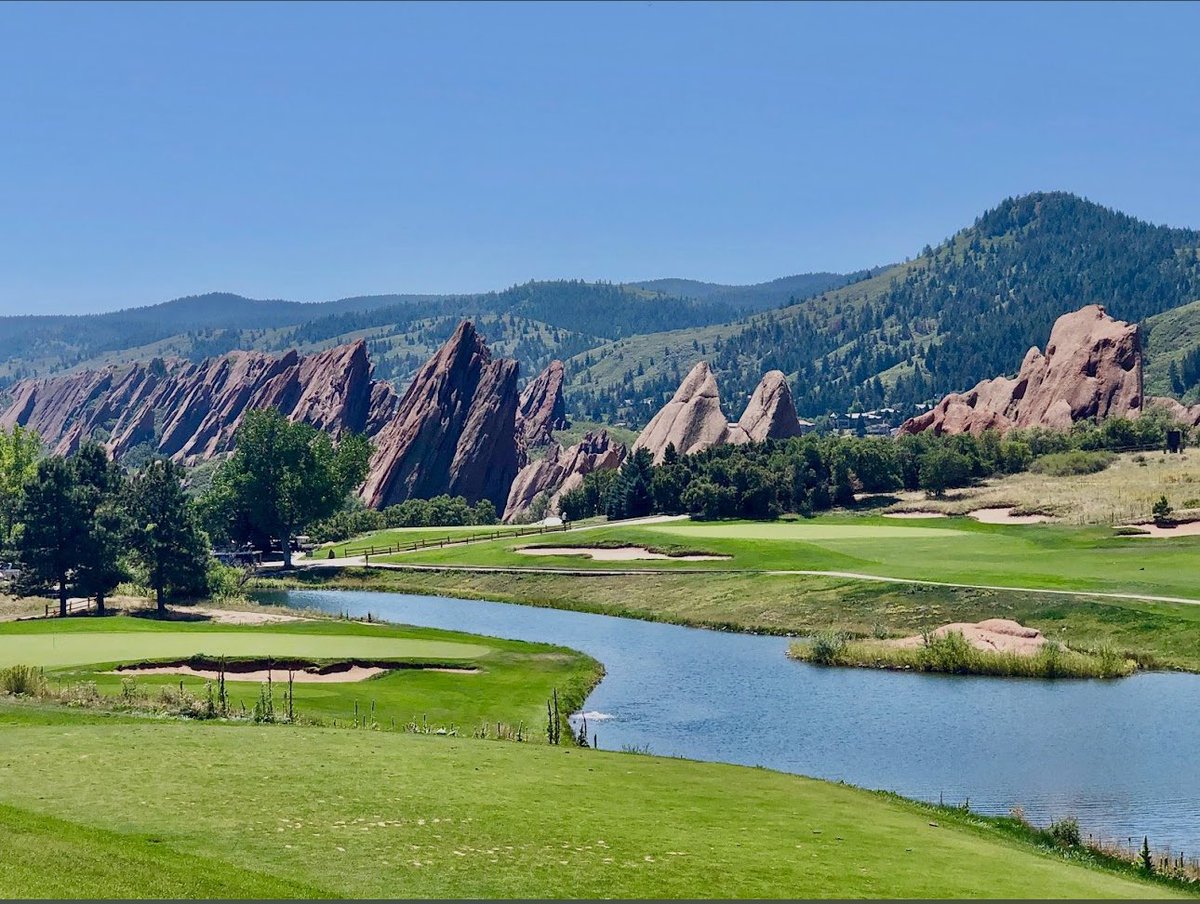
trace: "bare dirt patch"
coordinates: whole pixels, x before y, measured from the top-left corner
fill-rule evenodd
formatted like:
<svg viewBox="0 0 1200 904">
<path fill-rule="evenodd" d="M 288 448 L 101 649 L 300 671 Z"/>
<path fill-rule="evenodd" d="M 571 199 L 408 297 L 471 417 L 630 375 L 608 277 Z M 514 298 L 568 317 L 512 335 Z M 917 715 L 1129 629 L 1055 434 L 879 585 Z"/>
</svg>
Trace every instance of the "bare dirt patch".
<svg viewBox="0 0 1200 904">
<path fill-rule="evenodd" d="M 978 509 L 968 512 L 968 516 L 982 523 L 995 524 L 1031 524 L 1048 522 L 1053 520 L 1050 516 L 1042 514 L 1014 514 L 1014 507 L 991 507 Z"/>
<path fill-rule="evenodd" d="M 951 633 L 961 633 L 966 641 L 975 649 L 986 652 L 1014 653 L 1020 655 L 1034 655 L 1048 642 L 1039 630 L 1023 626 L 1014 620 L 996 618 L 984 620 L 977 623 L 954 623 L 941 626 L 930 632 L 937 637 L 943 637 Z M 924 645 L 924 638 L 921 634 L 882 642 L 887 645 L 900 648 L 916 648 Z"/>
<path fill-rule="evenodd" d="M 589 557 L 596 561 L 629 561 L 638 560 L 713 561 L 729 560 L 731 556 L 699 554 L 670 555 L 652 551 L 643 547 L 617 547 L 613 548 L 593 547 L 531 547 L 516 549 L 520 554 L 539 556 L 576 556 Z"/>
</svg>

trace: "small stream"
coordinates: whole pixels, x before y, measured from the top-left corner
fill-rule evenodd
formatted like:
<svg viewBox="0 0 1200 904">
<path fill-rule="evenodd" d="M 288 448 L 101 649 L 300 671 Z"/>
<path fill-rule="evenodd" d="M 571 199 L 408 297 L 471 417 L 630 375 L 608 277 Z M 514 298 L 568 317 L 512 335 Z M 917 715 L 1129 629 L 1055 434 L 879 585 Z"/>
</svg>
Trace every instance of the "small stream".
<svg viewBox="0 0 1200 904">
<path fill-rule="evenodd" d="M 288 591 L 260 595 L 261 602 L 361 615 L 369 612 L 388 621 L 568 646 L 590 654 L 605 665 L 607 676 L 586 701 L 589 734 L 597 734 L 600 748 L 647 747 L 655 754 L 764 767 L 884 790 L 927 801 L 968 802 L 975 811 L 1004 814 L 1018 804 L 1035 823 L 1075 815 L 1084 831 L 1123 841 L 1149 835 L 1152 844 L 1200 854 L 1200 675 L 1144 672 L 1120 681 L 1076 680 L 1050 681 L 923 675 L 855 669 L 828 669 L 787 660 L 785 638 L 729 633 L 559 610 L 427 596 L 349 591 Z"/>
</svg>

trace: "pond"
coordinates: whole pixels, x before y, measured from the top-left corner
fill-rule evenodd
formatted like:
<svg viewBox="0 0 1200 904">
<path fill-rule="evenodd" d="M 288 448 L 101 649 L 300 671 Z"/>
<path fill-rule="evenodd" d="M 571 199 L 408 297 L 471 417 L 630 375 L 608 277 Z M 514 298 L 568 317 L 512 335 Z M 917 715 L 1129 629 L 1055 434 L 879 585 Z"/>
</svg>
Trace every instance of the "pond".
<svg viewBox="0 0 1200 904">
<path fill-rule="evenodd" d="M 1035 823 L 1075 815 L 1084 831 L 1123 841 L 1149 835 L 1152 843 L 1190 854 L 1200 853 L 1200 675 L 1146 672 L 1118 681 L 1073 680 L 1055 682 L 821 668 L 786 659 L 786 638 L 720 632 L 568 611 L 436 597 L 349 591 L 291 591 L 261 595 L 260 601 L 362 616 L 369 612 L 388 621 L 563 645 L 589 653 L 604 664 L 608 674 L 587 700 L 588 727 L 603 748 L 646 747 L 655 754 L 760 766 L 883 790 L 933 802 L 968 803 L 976 811 L 1002 814 L 1019 805 Z"/>
</svg>

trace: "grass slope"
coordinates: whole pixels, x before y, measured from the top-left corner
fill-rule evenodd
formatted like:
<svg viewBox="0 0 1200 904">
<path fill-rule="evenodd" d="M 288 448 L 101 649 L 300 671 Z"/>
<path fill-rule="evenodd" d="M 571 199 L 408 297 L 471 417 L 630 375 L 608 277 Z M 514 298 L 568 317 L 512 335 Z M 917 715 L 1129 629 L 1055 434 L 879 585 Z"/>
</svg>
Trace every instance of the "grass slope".
<svg viewBox="0 0 1200 904">
<path fill-rule="evenodd" d="M 15 819 L 53 818 L 88 826 L 88 831 L 157 839 L 180 875 L 179 885 L 235 870 L 350 897 L 659 896 L 771 897 L 1143 897 L 1173 890 L 1089 868 L 1021 843 L 986 823 L 846 787 L 762 770 L 622 754 L 482 741 L 327 729 L 79 720 L 67 711 L 23 721 L 11 712 L 0 738 L 0 802 L 28 814 Z M 0 894 L 10 896 L 29 889 L 23 874 L 0 869 Z M 176 890 L 156 876 L 133 873 L 129 883 L 157 889 Z"/>
</svg>

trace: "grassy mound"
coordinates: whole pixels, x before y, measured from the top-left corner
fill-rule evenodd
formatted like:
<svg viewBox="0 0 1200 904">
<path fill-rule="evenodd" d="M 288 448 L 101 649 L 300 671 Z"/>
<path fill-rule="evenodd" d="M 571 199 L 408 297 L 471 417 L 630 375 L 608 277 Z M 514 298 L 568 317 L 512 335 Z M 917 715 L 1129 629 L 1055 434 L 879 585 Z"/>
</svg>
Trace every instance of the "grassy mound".
<svg viewBox="0 0 1200 904">
<path fill-rule="evenodd" d="M 920 646 L 902 647 L 883 641 L 851 641 L 838 634 L 822 633 L 807 642 L 791 643 L 788 654 L 791 658 L 821 665 L 861 667 L 951 674 L 1054 679 L 1059 678 L 1114 678 L 1127 676 L 1137 670 L 1135 662 L 1108 648 L 1093 653 L 1071 650 L 1051 641 L 1031 655 L 974 648 L 958 631 L 940 636 L 926 633 Z"/>
</svg>

